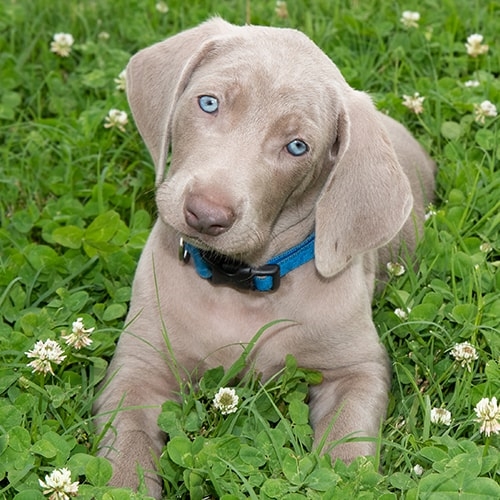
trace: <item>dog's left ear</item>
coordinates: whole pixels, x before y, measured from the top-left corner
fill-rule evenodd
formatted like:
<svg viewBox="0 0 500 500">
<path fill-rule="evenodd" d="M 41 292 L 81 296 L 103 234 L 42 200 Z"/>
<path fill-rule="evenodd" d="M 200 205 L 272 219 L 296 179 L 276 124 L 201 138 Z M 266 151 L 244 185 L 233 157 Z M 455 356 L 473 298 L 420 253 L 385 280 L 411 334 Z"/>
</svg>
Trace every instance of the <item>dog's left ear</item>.
<svg viewBox="0 0 500 500">
<path fill-rule="evenodd" d="M 332 151 L 337 151 L 332 171 L 318 200 L 316 208 L 316 227 L 315 260 L 318 271 L 325 277 L 331 277 L 340 271 L 356 256 L 368 251 L 382 246 L 391 240 L 400 230 L 408 217 L 413 205 L 413 199 L 409 182 L 399 163 L 387 133 L 370 98 L 364 93 L 349 89 L 343 100 L 342 108 L 339 113 L 336 143 Z"/>
</svg>

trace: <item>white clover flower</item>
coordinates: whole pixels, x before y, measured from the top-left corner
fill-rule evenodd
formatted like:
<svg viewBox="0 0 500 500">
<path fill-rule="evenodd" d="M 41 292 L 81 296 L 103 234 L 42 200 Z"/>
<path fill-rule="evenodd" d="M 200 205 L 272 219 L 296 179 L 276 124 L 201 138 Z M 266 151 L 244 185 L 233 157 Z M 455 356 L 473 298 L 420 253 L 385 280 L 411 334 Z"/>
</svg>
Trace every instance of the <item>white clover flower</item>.
<svg viewBox="0 0 500 500">
<path fill-rule="evenodd" d="M 464 83 L 465 87 L 470 88 L 474 88 L 480 86 L 480 82 L 477 80 L 469 80 Z"/>
<path fill-rule="evenodd" d="M 35 359 L 26 365 L 32 368 L 32 372 L 39 372 L 45 374 L 50 373 L 54 375 L 52 367 L 52 363 L 57 364 L 61 364 L 66 357 L 63 353 L 64 352 L 59 344 L 53 340 L 49 339 L 45 341 L 37 341 L 32 350 L 25 352 L 28 358 L 33 358 Z"/>
<path fill-rule="evenodd" d="M 427 208 L 427 212 L 425 214 L 425 220 L 427 220 L 436 215 L 437 213 L 436 209 L 435 208 L 431 203 Z"/>
<path fill-rule="evenodd" d="M 430 415 L 430 419 L 431 423 L 444 425 L 449 426 L 451 423 L 451 412 L 443 408 L 437 408 L 435 407 L 431 409 Z"/>
<path fill-rule="evenodd" d="M 164 1 L 160 1 L 155 4 L 156 11 L 157 10 L 159 13 L 164 14 L 165 14 L 169 11 L 168 6 Z"/>
<path fill-rule="evenodd" d="M 403 275 L 406 271 L 405 267 L 402 264 L 393 262 L 388 262 L 386 266 L 389 273 L 394 276 L 399 276 Z"/>
<path fill-rule="evenodd" d="M 288 12 L 287 5 L 286 1 L 281 1 L 277 0 L 276 3 L 275 11 L 277 16 L 282 19 L 287 19 L 289 15 Z"/>
<path fill-rule="evenodd" d="M 496 434 L 500 434 L 500 407 L 498 406 L 496 397 L 494 397 L 490 400 L 489 398 L 484 398 L 479 401 L 474 410 L 477 416 L 476 422 L 481 423 L 480 432 L 484 433 L 486 436 L 490 436 L 492 433 Z"/>
<path fill-rule="evenodd" d="M 102 41 L 106 41 L 110 39 L 110 34 L 108 32 L 104 31 L 103 31 L 98 34 L 98 39 Z"/>
<path fill-rule="evenodd" d="M 126 112 L 115 109 L 111 109 L 105 119 L 104 128 L 111 128 L 115 127 L 123 132 L 125 131 L 125 127 L 128 123 L 128 116 Z"/>
<path fill-rule="evenodd" d="M 51 474 L 45 476 L 45 481 L 39 480 L 40 487 L 44 489 L 43 494 L 46 495 L 50 495 L 48 500 L 67 500 L 71 497 L 77 495 L 79 483 L 77 482 L 71 482 L 71 472 L 66 468 L 59 469 L 55 469 Z"/>
<path fill-rule="evenodd" d="M 394 427 L 397 429 L 403 429 L 406 425 L 406 421 L 404 418 L 400 417 L 398 417 L 394 424 Z"/>
<path fill-rule="evenodd" d="M 409 313 L 411 312 L 411 309 L 409 308 L 401 309 L 403 308 L 397 308 L 394 310 L 394 314 L 399 318 L 403 320 L 407 318 Z"/>
<path fill-rule="evenodd" d="M 481 252 L 486 253 L 490 253 L 488 252 L 492 251 L 492 246 L 489 242 L 485 242 L 481 244 L 479 248 Z"/>
<path fill-rule="evenodd" d="M 403 100 L 402 104 L 410 110 L 416 114 L 419 114 L 423 112 L 423 103 L 426 97 L 420 96 L 419 92 L 415 92 L 413 96 L 403 95 Z"/>
<path fill-rule="evenodd" d="M 483 40 L 483 36 L 479 34 L 473 34 L 468 36 L 465 45 L 468 54 L 472 57 L 476 57 L 483 54 L 487 53 L 489 49 L 489 46 L 485 44 L 482 44 Z"/>
<path fill-rule="evenodd" d="M 236 412 L 239 399 L 234 389 L 230 388 L 220 388 L 214 398 L 213 403 L 216 409 L 220 411 L 224 415 L 230 414 Z"/>
<path fill-rule="evenodd" d="M 478 359 L 478 355 L 476 349 L 468 342 L 464 342 L 455 344 L 453 348 L 451 349 L 450 354 L 456 361 L 460 363 L 461 367 L 466 367 L 471 372 L 471 365 L 474 361 Z"/>
<path fill-rule="evenodd" d="M 486 117 L 497 117 L 497 107 L 488 100 L 486 100 L 474 106 L 475 112 L 475 121 L 484 125 Z"/>
<path fill-rule="evenodd" d="M 56 54 L 62 57 L 68 57 L 71 52 L 73 43 L 74 43 L 74 39 L 71 34 L 61 33 L 57 33 L 53 36 L 53 40 L 50 46 L 50 50 Z"/>
<path fill-rule="evenodd" d="M 423 474 L 424 470 L 422 466 L 418 464 L 416 464 L 413 468 L 414 473 L 418 476 L 421 476 Z"/>
<path fill-rule="evenodd" d="M 418 12 L 408 11 L 404 11 L 400 20 L 401 23 L 407 28 L 416 28 L 418 27 L 418 23 L 420 19 L 420 13 Z"/>
<path fill-rule="evenodd" d="M 72 333 L 66 335 L 62 335 L 62 338 L 65 340 L 66 344 L 71 346 L 78 350 L 83 347 L 87 347 L 93 342 L 89 335 L 95 330 L 94 326 L 93 328 L 85 329 L 82 318 L 78 318 L 75 322 L 72 323 Z M 67 333 L 64 330 L 63 333 Z"/>
<path fill-rule="evenodd" d="M 119 74 L 117 78 L 113 79 L 116 84 L 116 89 L 121 91 L 125 91 L 126 89 L 126 70 L 122 70 Z"/>
</svg>

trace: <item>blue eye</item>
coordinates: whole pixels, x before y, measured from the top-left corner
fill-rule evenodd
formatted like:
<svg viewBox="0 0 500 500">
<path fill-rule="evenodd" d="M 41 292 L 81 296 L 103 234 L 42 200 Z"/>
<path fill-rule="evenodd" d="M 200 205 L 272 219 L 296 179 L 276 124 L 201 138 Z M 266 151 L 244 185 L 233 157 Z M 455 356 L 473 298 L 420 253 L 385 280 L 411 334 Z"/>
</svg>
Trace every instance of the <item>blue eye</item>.
<svg viewBox="0 0 500 500">
<path fill-rule="evenodd" d="M 307 144 L 301 140 L 297 139 L 294 139 L 294 140 L 287 144 L 286 148 L 289 153 L 294 156 L 301 156 L 308 152 L 309 148 Z"/>
<path fill-rule="evenodd" d="M 198 98 L 198 102 L 201 109 L 205 112 L 211 114 L 215 113 L 218 109 L 219 105 L 218 99 L 212 96 L 207 95 L 203 95 Z"/>
</svg>

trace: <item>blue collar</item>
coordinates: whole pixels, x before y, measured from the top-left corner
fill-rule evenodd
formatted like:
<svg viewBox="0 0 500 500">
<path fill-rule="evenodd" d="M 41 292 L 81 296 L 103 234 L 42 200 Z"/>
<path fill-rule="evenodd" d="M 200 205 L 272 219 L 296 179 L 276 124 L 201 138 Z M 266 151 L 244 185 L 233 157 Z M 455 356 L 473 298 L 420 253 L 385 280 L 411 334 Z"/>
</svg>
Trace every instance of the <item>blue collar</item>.
<svg viewBox="0 0 500 500">
<path fill-rule="evenodd" d="M 265 265 L 258 267 L 252 267 L 224 256 L 206 250 L 202 250 L 186 242 L 181 238 L 178 257 L 186 263 L 192 256 L 197 273 L 201 277 L 209 280 L 214 284 L 228 284 L 240 289 L 263 291 L 276 291 L 279 287 L 281 278 L 291 271 L 308 262 L 314 258 L 314 245 L 315 237 L 314 232 L 299 244 L 272 258 Z"/>
</svg>

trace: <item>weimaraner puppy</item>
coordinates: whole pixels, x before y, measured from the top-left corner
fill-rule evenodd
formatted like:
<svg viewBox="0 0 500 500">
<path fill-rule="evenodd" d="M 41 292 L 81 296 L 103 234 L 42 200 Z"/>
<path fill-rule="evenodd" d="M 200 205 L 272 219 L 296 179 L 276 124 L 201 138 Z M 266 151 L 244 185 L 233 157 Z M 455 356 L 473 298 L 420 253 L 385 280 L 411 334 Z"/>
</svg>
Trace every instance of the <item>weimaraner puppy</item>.
<svg viewBox="0 0 500 500">
<path fill-rule="evenodd" d="M 127 92 L 133 116 L 152 157 L 156 170 L 158 218 L 143 252 L 136 273 L 128 318 L 95 408 L 101 429 L 117 407 L 128 408 L 117 412 L 99 453 L 110 458 L 114 468 L 113 485 L 137 487 L 136 464 L 144 467 L 151 495 L 161 496 L 161 482 L 154 473 L 154 463 L 166 439 L 156 424 L 162 402 L 177 395 L 180 377 L 195 380 L 208 368 L 231 365 L 260 328 L 276 319 L 288 319 L 266 330 L 252 351 L 252 365 L 266 379 L 282 369 L 286 354 L 294 354 L 300 366 L 322 371 L 323 383 L 310 389 L 310 416 L 317 440 L 322 437 L 335 417 L 328 439 L 332 443 L 347 436 L 374 438 L 385 415 L 391 368 L 372 321 L 371 304 L 377 270 L 403 251 L 411 251 L 422 228 L 425 204 L 433 198 L 435 164 L 404 127 L 376 110 L 367 94 L 352 89 L 329 58 L 303 34 L 295 30 L 252 26 L 237 27 L 217 18 L 142 50 L 133 56 L 127 68 Z M 347 460 L 375 452 L 374 439 L 345 442 L 332 448 L 332 457 Z M 170 168 L 165 166 L 171 149 Z"/>
</svg>

